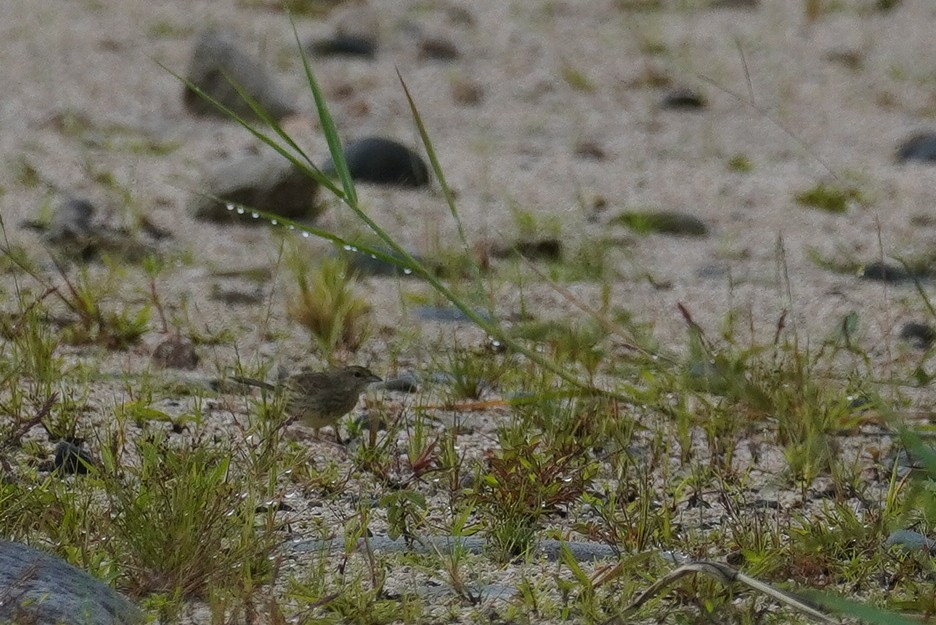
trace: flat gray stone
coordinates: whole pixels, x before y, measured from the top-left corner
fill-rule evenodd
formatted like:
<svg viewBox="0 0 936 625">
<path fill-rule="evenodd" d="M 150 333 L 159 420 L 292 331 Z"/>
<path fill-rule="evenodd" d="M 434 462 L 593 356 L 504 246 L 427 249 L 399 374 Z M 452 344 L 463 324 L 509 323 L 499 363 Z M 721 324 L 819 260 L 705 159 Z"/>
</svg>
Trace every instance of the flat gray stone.
<svg viewBox="0 0 936 625">
<path fill-rule="evenodd" d="M 143 623 L 144 614 L 129 600 L 89 574 L 56 557 L 20 543 L 0 541 L 0 594 L 5 598 L 0 603 L 0 622 L 35 623 L 42 625 L 110 625 Z"/>
<path fill-rule="evenodd" d="M 209 30 L 198 35 L 186 79 L 239 116 L 245 118 L 255 118 L 254 112 L 237 91 L 230 81 L 238 85 L 255 100 L 266 113 L 277 120 L 296 112 L 296 107 L 260 62 L 240 49 L 234 33 Z M 184 92 L 184 105 L 193 114 L 227 118 L 226 114 L 186 85 Z"/>
<path fill-rule="evenodd" d="M 264 220 L 253 218 L 249 210 L 242 214 L 227 208 L 229 202 L 296 220 L 312 220 L 320 214 L 323 206 L 317 202 L 318 183 L 277 153 L 270 152 L 257 155 L 248 155 L 229 160 L 210 168 L 199 187 L 201 191 L 191 197 L 188 209 L 195 218 L 208 221 L 227 223 L 237 222 L 268 223 Z"/>
</svg>

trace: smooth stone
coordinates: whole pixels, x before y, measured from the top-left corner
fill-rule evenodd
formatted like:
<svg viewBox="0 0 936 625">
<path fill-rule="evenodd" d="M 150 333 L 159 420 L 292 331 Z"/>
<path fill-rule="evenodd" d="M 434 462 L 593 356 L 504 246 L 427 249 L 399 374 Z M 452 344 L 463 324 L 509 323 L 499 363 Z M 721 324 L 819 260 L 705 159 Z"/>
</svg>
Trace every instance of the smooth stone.
<svg viewBox="0 0 936 625">
<path fill-rule="evenodd" d="M 874 261 L 865 265 L 861 271 L 861 278 L 871 280 L 892 283 L 896 283 L 903 282 L 910 279 L 910 275 L 902 266 L 882 261 Z"/>
<path fill-rule="evenodd" d="M 224 289 L 215 285 L 209 295 L 209 299 L 231 305 L 239 305 L 256 306 L 264 302 L 264 296 L 262 292 L 250 292 L 234 289 Z"/>
<path fill-rule="evenodd" d="M 389 391 L 407 393 L 416 393 L 419 389 L 420 381 L 417 375 L 411 372 L 407 372 L 395 377 L 386 379 L 384 382 L 375 385 L 375 388 L 380 388 Z"/>
<path fill-rule="evenodd" d="M 376 56 L 377 44 L 375 40 L 353 35 L 343 35 L 339 34 L 328 38 L 309 42 L 306 46 L 307 53 L 316 56 L 355 56 L 372 59 Z"/>
<path fill-rule="evenodd" d="M 900 162 L 915 161 L 920 161 L 929 163 L 936 162 L 936 133 L 928 132 L 924 132 L 914 135 L 906 140 L 898 147 L 897 154 L 897 160 Z"/>
<path fill-rule="evenodd" d="M 204 194 L 193 194 L 189 202 L 189 211 L 197 219 L 215 222 L 267 223 L 266 220 L 251 218 L 250 208 L 292 219 L 315 219 L 324 208 L 317 202 L 318 183 L 277 153 L 267 152 L 258 155 L 248 155 L 222 162 L 209 170 L 197 188 L 204 190 Z M 226 202 L 244 205 L 247 212 L 241 215 L 235 210 L 227 210 Z"/>
<path fill-rule="evenodd" d="M 178 336 L 172 336 L 159 343 L 154 350 L 151 358 L 156 367 L 188 370 L 192 370 L 196 368 L 199 362 L 199 357 L 193 343 L 188 339 Z"/>
<path fill-rule="evenodd" d="M 0 540 L 0 589 L 11 589 L 15 592 L 4 594 L 5 600 L 0 602 L 0 622 L 76 625 L 132 625 L 144 622 L 144 615 L 134 604 L 96 578 L 59 558 L 23 544 Z"/>
<path fill-rule="evenodd" d="M 442 37 L 428 37 L 421 40 L 419 44 L 419 58 L 425 60 L 432 60 L 449 61 L 458 59 L 461 55 L 454 43 Z"/>
<path fill-rule="evenodd" d="M 450 95 L 455 103 L 465 106 L 477 106 L 484 100 L 484 86 L 479 82 L 471 79 L 458 77 L 452 80 L 450 87 Z"/>
<path fill-rule="evenodd" d="M 899 336 L 902 340 L 908 341 L 912 346 L 921 349 L 928 349 L 936 340 L 936 330 L 931 326 L 927 324 L 918 322 L 909 322 L 904 324 L 900 331 Z"/>
<path fill-rule="evenodd" d="M 936 541 L 916 531 L 901 529 L 891 533 L 886 540 L 885 546 L 890 548 L 895 546 L 909 552 L 915 551 L 927 553 L 932 553 L 936 547 Z"/>
<path fill-rule="evenodd" d="M 677 88 L 668 92 L 662 99 L 659 106 L 664 109 L 675 110 L 700 110 L 706 106 L 706 102 L 703 96 L 694 90 L 687 88 Z"/>
<path fill-rule="evenodd" d="M 80 444 L 67 440 L 62 440 L 57 444 L 52 465 L 53 470 L 61 474 L 87 474 L 89 470 L 89 466 L 93 466 L 94 463 L 88 452 L 83 449 Z"/>
<path fill-rule="evenodd" d="M 258 60 L 240 50 L 236 33 L 209 30 L 201 33 L 196 40 L 186 80 L 242 118 L 255 118 L 253 110 L 231 84 L 231 80 L 242 89 L 271 117 L 278 120 L 297 112 L 294 104 Z M 186 85 L 184 92 L 184 104 L 192 114 L 228 118 L 227 114 Z"/>
<path fill-rule="evenodd" d="M 78 237 L 90 236 L 94 231 L 92 220 L 96 209 L 88 200 L 73 198 L 66 198 L 55 210 L 49 223 L 46 235 L 49 241 L 55 243 L 72 240 Z"/>
<path fill-rule="evenodd" d="M 589 140 L 584 140 L 576 143 L 573 149 L 575 156 L 586 159 L 597 160 L 604 160 L 607 155 L 603 147 L 598 142 Z"/>
<path fill-rule="evenodd" d="M 710 263 L 697 268 L 695 272 L 696 277 L 707 279 L 720 279 L 728 276 L 730 271 L 727 266 L 713 263 Z"/>
<path fill-rule="evenodd" d="M 98 260 L 105 254 L 117 257 L 129 263 L 135 263 L 150 255 L 158 255 L 159 251 L 154 243 L 125 228 L 117 228 L 93 220 L 96 210 L 92 203 L 82 199 L 67 198 L 57 206 L 48 223 L 33 221 L 24 222 L 23 226 L 42 232 L 45 241 L 56 248 L 62 257 L 83 262 Z M 140 225 L 140 230 L 154 240 L 167 238 L 171 236 L 144 217 Z"/>
<path fill-rule="evenodd" d="M 344 149 L 344 154 L 351 176 L 356 181 L 388 185 L 397 185 L 407 187 L 417 187 L 429 185 L 429 170 L 421 156 L 409 148 L 393 140 L 380 137 L 368 137 L 349 143 Z M 336 172 L 333 161 L 329 158 L 320 168 L 326 175 L 335 176 Z"/>
</svg>

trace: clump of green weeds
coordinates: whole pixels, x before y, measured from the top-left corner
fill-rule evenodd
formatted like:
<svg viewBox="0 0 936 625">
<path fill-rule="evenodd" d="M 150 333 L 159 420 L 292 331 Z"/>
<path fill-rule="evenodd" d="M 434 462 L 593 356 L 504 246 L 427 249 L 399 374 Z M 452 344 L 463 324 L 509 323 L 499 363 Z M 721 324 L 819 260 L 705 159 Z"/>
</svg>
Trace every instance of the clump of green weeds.
<svg viewBox="0 0 936 625">
<path fill-rule="evenodd" d="M 753 164 L 750 158 L 744 154 L 736 154 L 727 160 L 727 168 L 731 171 L 742 173 L 748 173 L 753 171 Z"/>
<path fill-rule="evenodd" d="M 541 436 L 532 436 L 514 446 L 503 446 L 498 450 L 490 452 L 486 459 L 486 467 L 479 475 L 470 499 L 481 515 L 480 523 L 484 526 L 496 557 L 505 561 L 529 552 L 534 543 L 535 535 L 541 521 L 550 515 L 577 501 L 590 484 L 595 475 L 596 465 L 584 454 L 571 454 L 547 444 Z"/>
<path fill-rule="evenodd" d="M 825 212 L 840 214 L 846 212 L 851 206 L 864 204 L 866 200 L 862 192 L 857 188 L 822 182 L 797 194 L 794 199 L 800 205 L 821 210 Z"/>
<path fill-rule="evenodd" d="M 512 330 L 513 336 L 545 345 L 554 359 L 558 362 L 581 365 L 591 379 L 608 353 L 603 343 L 607 333 L 606 328 L 593 319 L 580 320 L 535 321 L 519 324 Z"/>
<path fill-rule="evenodd" d="M 503 377 L 509 373 L 513 366 L 513 358 L 486 348 L 473 349 L 456 346 L 446 349 L 437 366 L 446 375 L 449 394 L 454 399 L 480 399 L 486 392 L 494 389 Z"/>
<path fill-rule="evenodd" d="M 112 548 L 127 572 L 129 590 L 133 595 L 160 594 L 170 598 L 208 597 L 214 589 L 238 587 L 245 579 L 260 580 L 270 573 L 269 560 L 274 544 L 271 526 L 256 525 L 257 505 L 264 482 L 236 473 L 233 452 L 203 439 L 177 444 L 167 435 L 154 431 L 152 436 L 136 441 L 136 460 L 129 461 L 120 448 L 105 447 L 102 454 L 102 468 L 99 475 L 108 504 L 115 538 Z"/>
<path fill-rule="evenodd" d="M 297 251 L 291 257 L 290 262 L 296 285 L 296 293 L 286 307 L 291 318 L 307 329 L 312 339 L 328 358 L 337 350 L 356 351 L 369 335 L 370 305 L 362 298 L 356 295 L 353 288 L 353 280 L 349 273 L 346 261 L 340 257 L 322 258 L 317 266 L 313 265 Z"/>
</svg>

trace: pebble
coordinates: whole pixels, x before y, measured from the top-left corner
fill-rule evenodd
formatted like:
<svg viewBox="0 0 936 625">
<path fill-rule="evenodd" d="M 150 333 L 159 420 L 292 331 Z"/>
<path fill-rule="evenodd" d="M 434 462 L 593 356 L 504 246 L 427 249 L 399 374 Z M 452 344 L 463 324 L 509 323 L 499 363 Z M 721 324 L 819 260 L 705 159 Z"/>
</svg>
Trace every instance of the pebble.
<svg viewBox="0 0 936 625">
<path fill-rule="evenodd" d="M 930 132 L 921 132 L 904 141 L 898 148 L 897 153 L 897 159 L 900 162 L 915 161 L 920 161 L 928 163 L 936 162 L 936 133 Z"/>
<path fill-rule="evenodd" d="M 276 152 L 264 152 L 235 158 L 212 165 L 196 188 L 204 192 L 191 195 L 188 209 L 195 218 L 213 222 L 231 223 L 237 221 L 244 223 L 268 223 L 264 220 L 251 218 L 250 209 L 255 209 L 293 219 L 313 219 L 319 215 L 323 208 L 316 200 L 319 184 Z M 244 205 L 248 210 L 243 214 L 227 209 L 226 202 Z"/>
<path fill-rule="evenodd" d="M 296 107 L 259 61 L 241 50 L 236 33 L 207 30 L 198 35 L 193 51 L 186 80 L 199 88 L 212 98 L 242 118 L 254 118 L 254 111 L 244 100 L 231 83 L 236 83 L 270 116 L 278 120 L 295 113 Z M 228 118 L 227 114 L 186 85 L 183 99 L 186 107 L 192 114 Z"/>
<path fill-rule="evenodd" d="M 57 248 L 63 257 L 83 261 L 99 260 L 103 254 L 114 256 L 130 263 L 138 262 L 147 256 L 156 255 L 160 253 L 154 241 L 172 237 L 168 233 L 150 222 L 144 215 L 140 222 L 139 232 L 149 235 L 149 240 L 137 235 L 137 231 L 131 231 L 126 228 L 114 227 L 94 220 L 95 206 L 87 200 L 70 197 L 62 201 L 55 210 L 48 224 L 32 221 L 25 222 L 23 226 L 44 232 L 44 241 Z"/>
<path fill-rule="evenodd" d="M 563 249 L 561 240 L 552 236 L 540 239 L 534 239 L 520 240 L 508 245 L 496 245 L 491 248 L 490 253 L 494 258 L 505 258 L 515 256 L 520 256 L 532 260 L 540 260 L 557 261 L 561 260 Z"/>
<path fill-rule="evenodd" d="M 172 336 L 159 343 L 154 350 L 151 358 L 154 365 L 161 368 L 166 368 L 186 370 L 192 370 L 196 368 L 199 362 L 199 357 L 194 345 L 190 340 L 180 336 Z"/>
<path fill-rule="evenodd" d="M 328 38 L 309 42 L 305 47 L 308 54 L 315 56 L 354 56 L 369 59 L 375 58 L 377 50 L 377 41 L 368 38 L 352 35 L 344 35 L 338 34 Z"/>
<path fill-rule="evenodd" d="M 52 465 L 53 470 L 61 474 L 87 474 L 89 470 L 89 466 L 94 464 L 92 459 L 88 453 L 80 445 L 68 440 L 62 440 L 56 446 Z"/>
<path fill-rule="evenodd" d="M 429 184 L 429 170 L 421 156 L 411 149 L 393 140 L 380 137 L 368 137 L 349 143 L 345 148 L 344 153 L 352 178 L 357 181 L 378 184 L 408 187 L 421 187 Z M 321 169 L 326 175 L 333 176 L 337 173 L 330 158 L 322 165 Z"/>
<path fill-rule="evenodd" d="M 420 382 L 419 378 L 415 373 L 407 372 L 395 377 L 386 379 L 387 380 L 374 386 L 377 388 L 381 388 L 389 391 L 407 393 L 418 393 Z"/>
<path fill-rule="evenodd" d="M 861 271 L 861 278 L 868 280 L 879 281 L 889 283 L 899 283 L 909 280 L 911 276 L 902 266 L 883 261 L 874 261 L 865 265 Z"/>
<path fill-rule="evenodd" d="M 598 142 L 589 140 L 583 140 L 576 143 L 573 150 L 575 155 L 580 158 L 595 160 L 604 160 L 607 155 L 603 147 Z"/>
<path fill-rule="evenodd" d="M 484 95 L 484 89 L 481 83 L 471 79 L 463 78 L 456 78 L 451 81 L 450 88 L 450 93 L 452 98 L 455 103 L 465 106 L 477 106 L 483 101 Z"/>
<path fill-rule="evenodd" d="M 909 342 L 913 347 L 920 349 L 927 349 L 932 346 L 936 337 L 936 330 L 928 324 L 919 322 L 909 322 L 904 324 L 900 331 L 899 336 L 902 340 Z"/>
<path fill-rule="evenodd" d="M 457 47 L 453 42 L 441 37 L 425 37 L 419 43 L 419 58 L 423 60 L 431 60 L 450 61 L 458 59 L 461 55 Z"/>
<path fill-rule="evenodd" d="M 47 231 L 47 238 L 50 242 L 57 243 L 72 240 L 79 237 L 90 236 L 95 229 L 92 222 L 96 209 L 88 200 L 75 198 L 66 198 L 55 210 L 49 223 Z"/>
<path fill-rule="evenodd" d="M 683 87 L 673 89 L 664 95 L 660 103 L 660 108 L 671 110 L 680 110 L 685 111 L 700 110 L 706 107 L 706 102 L 703 96 L 693 89 Z"/>
</svg>

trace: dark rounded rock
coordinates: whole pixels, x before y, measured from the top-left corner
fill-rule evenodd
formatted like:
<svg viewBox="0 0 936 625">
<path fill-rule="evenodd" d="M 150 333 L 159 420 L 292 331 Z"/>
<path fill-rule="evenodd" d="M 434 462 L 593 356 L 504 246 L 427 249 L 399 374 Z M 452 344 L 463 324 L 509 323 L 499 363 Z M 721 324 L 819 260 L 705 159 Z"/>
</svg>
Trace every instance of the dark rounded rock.
<svg viewBox="0 0 936 625">
<path fill-rule="evenodd" d="M 695 271 L 696 277 L 707 279 L 721 279 L 727 277 L 730 273 L 729 267 L 725 265 L 716 263 L 709 263 L 698 267 Z"/>
<path fill-rule="evenodd" d="M 66 198 L 57 208 L 54 212 L 48 226 L 47 237 L 50 242 L 57 243 L 72 240 L 77 237 L 82 237 L 91 235 L 95 229 L 92 221 L 96 208 L 87 200 L 75 198 Z"/>
<path fill-rule="evenodd" d="M 172 336 L 160 342 L 152 353 L 152 361 L 157 367 L 190 370 L 195 369 L 199 362 L 199 357 L 192 342 L 185 338 L 178 336 Z"/>
<path fill-rule="evenodd" d="M 195 218 L 209 221 L 230 223 L 236 221 L 262 223 L 261 219 L 253 219 L 249 209 L 255 209 L 293 219 L 314 219 L 323 208 L 316 200 L 318 185 L 314 180 L 277 153 L 265 153 L 258 155 L 249 155 L 229 160 L 211 167 L 198 187 L 202 192 L 192 196 L 189 203 L 189 210 Z M 228 210 L 227 203 L 244 205 L 248 210 L 242 213 L 237 210 Z"/>
<path fill-rule="evenodd" d="M 224 33 L 214 30 L 208 30 L 200 34 L 196 40 L 186 80 L 241 117 L 254 118 L 254 112 L 233 86 L 232 81 L 247 93 L 268 114 L 275 119 L 280 119 L 293 113 L 297 110 L 291 101 L 258 61 L 240 50 L 235 33 Z M 191 113 L 226 118 L 227 114 L 186 85 L 184 92 L 184 104 Z"/>
<path fill-rule="evenodd" d="M 902 266 L 882 261 L 874 261 L 865 265 L 861 271 L 861 277 L 864 279 L 892 283 L 898 283 L 908 280 L 911 276 Z"/>
<path fill-rule="evenodd" d="M 436 60 L 449 61 L 458 59 L 461 55 L 454 43 L 442 37 L 428 37 L 421 40 L 419 44 L 419 58 L 426 60 Z"/>
<path fill-rule="evenodd" d="M 127 599 L 96 578 L 58 558 L 29 546 L 13 542 L 0 541 L 0 587 L 3 591 L 4 600 L 0 602 L 0 622 L 75 625 L 132 625 L 145 622 L 144 614 Z"/>
<path fill-rule="evenodd" d="M 387 379 L 376 387 L 391 391 L 406 393 L 416 393 L 419 389 L 419 377 L 412 373 L 405 373 L 395 377 Z"/>
<path fill-rule="evenodd" d="M 936 339 L 936 330 L 928 324 L 917 322 L 907 322 L 901 329 L 899 335 L 900 338 L 907 341 L 916 348 L 925 349 L 930 348 Z"/>
<path fill-rule="evenodd" d="M 417 187 L 429 185 L 429 169 L 419 154 L 396 141 L 380 137 L 369 137 L 349 143 L 343 151 L 351 176 L 356 181 L 388 185 L 397 185 L 407 187 Z M 334 176 L 336 172 L 332 160 L 328 159 L 321 168 L 326 175 Z"/>
<path fill-rule="evenodd" d="M 898 147 L 897 154 L 897 160 L 900 162 L 913 161 L 920 161 L 929 163 L 936 162 L 936 133 L 928 132 L 924 132 L 914 135 L 906 140 Z"/>
<path fill-rule="evenodd" d="M 598 142 L 590 140 L 584 140 L 576 143 L 573 151 L 576 156 L 582 158 L 596 160 L 603 160 L 607 157 L 605 150 Z"/>
<path fill-rule="evenodd" d="M 467 106 L 475 106 L 481 103 L 484 97 L 484 89 L 481 83 L 471 79 L 465 78 L 457 78 L 452 80 L 450 88 L 450 93 L 452 98 L 456 103 Z"/>
<path fill-rule="evenodd" d="M 89 454 L 78 444 L 72 441 L 66 440 L 62 440 L 57 445 L 54 453 L 54 457 L 52 466 L 53 470 L 61 474 L 87 474 L 89 470 L 89 466 L 93 466 L 93 461 Z"/>
<path fill-rule="evenodd" d="M 139 233 L 123 227 L 113 227 L 105 223 L 94 220 L 95 208 L 87 199 L 67 198 L 57 206 L 48 223 L 33 221 L 24 222 L 24 226 L 43 232 L 45 241 L 56 247 L 61 257 L 84 262 L 98 260 L 104 255 L 118 257 L 130 263 L 138 262 L 146 256 L 158 254 L 158 250 L 153 242 L 161 238 L 168 238 L 168 234 L 145 217 L 141 219 Z M 140 233 L 148 235 L 151 241 L 144 240 Z"/>
<path fill-rule="evenodd" d="M 372 59 L 376 56 L 377 44 L 375 40 L 362 36 L 338 34 L 328 38 L 310 42 L 306 47 L 309 54 L 317 56 L 355 56 Z"/>
<path fill-rule="evenodd" d="M 687 88 L 677 88 L 668 92 L 663 98 L 660 103 L 660 107 L 664 109 L 677 110 L 700 110 L 706 106 L 706 102 L 703 96 L 694 90 Z"/>
</svg>

